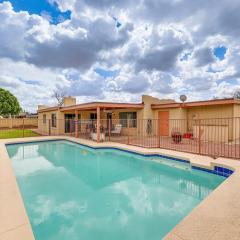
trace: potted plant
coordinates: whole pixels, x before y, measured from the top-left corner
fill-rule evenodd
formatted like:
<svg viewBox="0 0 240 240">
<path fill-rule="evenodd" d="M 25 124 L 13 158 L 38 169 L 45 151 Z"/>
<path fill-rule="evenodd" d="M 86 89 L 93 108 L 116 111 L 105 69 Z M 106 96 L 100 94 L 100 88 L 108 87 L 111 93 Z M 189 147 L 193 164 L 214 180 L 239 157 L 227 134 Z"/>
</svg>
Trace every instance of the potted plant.
<svg viewBox="0 0 240 240">
<path fill-rule="evenodd" d="M 173 132 L 171 135 L 172 139 L 174 143 L 180 143 L 182 140 L 182 134 L 179 132 Z"/>
</svg>

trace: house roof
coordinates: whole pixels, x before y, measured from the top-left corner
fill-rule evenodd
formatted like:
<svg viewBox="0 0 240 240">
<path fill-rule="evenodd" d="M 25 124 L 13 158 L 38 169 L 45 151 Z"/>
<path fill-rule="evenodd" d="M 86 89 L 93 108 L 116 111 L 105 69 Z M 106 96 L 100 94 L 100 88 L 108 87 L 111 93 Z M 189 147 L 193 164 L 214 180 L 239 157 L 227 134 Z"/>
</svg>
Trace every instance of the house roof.
<svg viewBox="0 0 240 240">
<path fill-rule="evenodd" d="M 52 107 L 49 107 L 38 109 L 37 113 L 38 111 L 38 113 L 45 112 L 54 111 L 60 109 L 60 107 L 56 106 Z"/>
<path fill-rule="evenodd" d="M 90 103 L 77 104 L 69 106 L 61 107 L 54 107 L 44 108 L 37 111 L 40 112 L 46 112 L 51 111 L 58 110 L 58 109 L 63 112 L 75 110 L 90 110 L 94 109 L 95 110 L 99 107 L 102 109 L 122 109 L 126 108 L 131 109 L 141 109 L 145 106 L 141 103 L 121 103 L 103 102 L 88 102 Z"/>
<path fill-rule="evenodd" d="M 47 112 L 52 111 L 59 110 L 63 112 L 77 110 L 95 110 L 99 107 L 102 109 L 140 109 L 144 108 L 144 104 L 142 103 L 127 103 L 105 102 L 90 102 L 88 103 L 76 104 L 74 105 L 62 107 L 57 106 L 39 109 L 38 112 Z M 172 102 L 174 103 L 151 104 L 151 108 L 154 109 L 179 108 L 178 107 L 186 108 L 193 107 L 206 106 L 225 105 L 236 104 L 240 104 L 240 100 L 238 100 L 233 98 L 230 98 L 226 99 L 219 99 L 200 101 L 182 103 Z"/>
<path fill-rule="evenodd" d="M 153 104 L 151 105 L 152 109 L 156 109 L 171 108 L 175 108 L 182 107 L 186 108 L 191 107 L 208 106 L 223 105 L 236 104 L 240 104 L 240 100 L 238 100 L 233 98 L 229 98 L 227 99 L 217 99 L 201 101 L 190 102 L 182 103 L 177 103 L 159 104 Z"/>
</svg>

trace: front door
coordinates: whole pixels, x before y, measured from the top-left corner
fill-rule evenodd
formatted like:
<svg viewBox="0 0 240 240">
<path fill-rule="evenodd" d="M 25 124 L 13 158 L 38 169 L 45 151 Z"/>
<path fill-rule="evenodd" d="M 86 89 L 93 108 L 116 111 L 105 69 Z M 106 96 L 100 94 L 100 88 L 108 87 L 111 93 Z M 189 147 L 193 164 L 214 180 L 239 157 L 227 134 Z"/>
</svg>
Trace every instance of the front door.
<svg viewBox="0 0 240 240">
<path fill-rule="evenodd" d="M 159 129 L 159 135 L 162 136 L 169 136 L 169 111 L 160 111 L 158 115 Z"/>
</svg>

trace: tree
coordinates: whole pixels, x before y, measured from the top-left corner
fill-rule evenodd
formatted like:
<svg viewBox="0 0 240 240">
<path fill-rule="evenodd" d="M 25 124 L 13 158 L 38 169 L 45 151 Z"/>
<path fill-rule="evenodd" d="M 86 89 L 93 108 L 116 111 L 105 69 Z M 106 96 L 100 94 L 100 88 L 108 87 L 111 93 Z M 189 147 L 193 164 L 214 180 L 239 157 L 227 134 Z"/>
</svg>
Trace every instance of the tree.
<svg viewBox="0 0 240 240">
<path fill-rule="evenodd" d="M 18 115 L 21 110 L 20 104 L 19 103 L 17 99 L 13 94 L 8 91 L 4 89 L 0 88 L 0 115 Z"/>
<path fill-rule="evenodd" d="M 54 91 L 54 94 L 53 95 L 57 101 L 59 107 L 60 106 L 61 107 L 63 105 L 65 96 L 66 96 L 65 92 L 61 91 Z"/>
<path fill-rule="evenodd" d="M 236 99 L 240 99 L 240 90 L 237 90 L 234 94 L 234 98 Z"/>
</svg>

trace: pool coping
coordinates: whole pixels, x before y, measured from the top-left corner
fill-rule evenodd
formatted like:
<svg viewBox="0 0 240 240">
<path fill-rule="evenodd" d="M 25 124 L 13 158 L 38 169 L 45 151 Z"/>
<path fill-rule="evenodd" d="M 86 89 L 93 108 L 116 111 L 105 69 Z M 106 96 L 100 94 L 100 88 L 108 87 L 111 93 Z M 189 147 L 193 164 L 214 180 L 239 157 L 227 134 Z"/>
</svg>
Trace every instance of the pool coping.
<svg viewBox="0 0 240 240">
<path fill-rule="evenodd" d="M 177 225 L 166 235 L 164 239 L 188 240 L 197 239 L 240 239 L 240 192 L 238 188 L 240 185 L 240 161 L 231 159 L 221 158 L 215 159 L 205 156 L 162 149 L 149 149 L 111 142 L 97 143 L 87 140 L 58 136 L 60 137 L 36 137 L 13 139 L 1 139 L 0 142 L 0 229 L 0 240 L 34 240 L 34 236 L 32 230 L 23 202 L 12 167 L 11 161 L 6 150 L 6 144 L 21 143 L 51 140 L 67 140 L 94 148 L 113 148 L 132 152 L 143 155 L 160 156 L 167 156 L 167 158 L 174 160 L 182 159 L 183 161 L 188 162 L 195 168 L 200 168 L 200 170 L 212 171 L 217 164 L 222 173 L 224 168 L 234 170 L 234 173 L 230 176 L 205 199 L 196 207 Z M 216 170 L 217 175 L 220 172 Z"/>
</svg>

